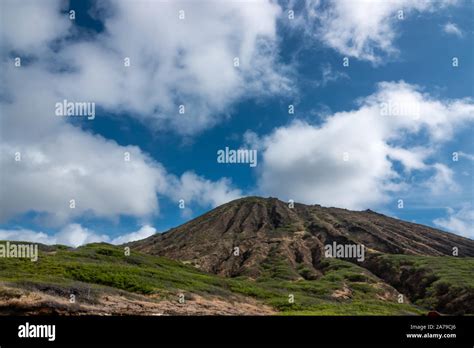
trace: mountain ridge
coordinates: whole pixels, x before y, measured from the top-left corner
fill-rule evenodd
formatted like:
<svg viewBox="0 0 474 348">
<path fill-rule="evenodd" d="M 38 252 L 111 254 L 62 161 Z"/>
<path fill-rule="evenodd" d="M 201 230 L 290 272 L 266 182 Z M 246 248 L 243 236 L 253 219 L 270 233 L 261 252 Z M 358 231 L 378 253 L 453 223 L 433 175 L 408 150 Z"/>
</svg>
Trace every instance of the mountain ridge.
<svg viewBox="0 0 474 348">
<path fill-rule="evenodd" d="M 316 278 L 320 275 L 319 264 L 323 259 L 324 246 L 330 243 L 349 244 L 364 244 L 369 255 L 379 253 L 430 256 L 453 256 L 453 248 L 457 248 L 458 256 L 474 256 L 474 241 L 454 234 L 423 225 L 392 218 L 370 210 L 360 211 L 352 211 L 345 209 L 295 203 L 293 207 L 275 198 L 264 198 L 253 196 L 238 199 L 222 205 L 184 224 L 161 234 L 156 234 L 145 239 L 127 244 L 134 250 L 187 262 L 208 272 L 232 277 L 242 275 L 256 278 L 262 274 L 262 266 L 268 258 L 277 258 L 289 262 L 294 270 L 302 264 L 310 269 L 309 278 Z M 234 256 L 236 248 L 239 254 Z"/>
<path fill-rule="evenodd" d="M 75 248 L 39 245 L 39 256 L 36 262 L 19 258 L 0 258 L 0 315 L 20 314 L 25 315 L 55 314 L 66 315 L 273 315 L 421 315 L 433 310 L 452 315 L 474 314 L 474 256 L 474 241 L 425 226 L 394 219 L 369 210 L 357 212 L 349 210 L 294 203 L 294 208 L 274 198 L 251 197 L 232 201 L 167 232 L 138 241 L 118 246 L 102 243 L 95 243 Z M 355 258 L 350 255 L 326 254 L 327 245 L 357 247 L 365 252 Z M 452 247 L 459 247 L 459 256 L 452 256 Z M 76 303 L 69 302 L 71 294 L 76 296 Z"/>
</svg>

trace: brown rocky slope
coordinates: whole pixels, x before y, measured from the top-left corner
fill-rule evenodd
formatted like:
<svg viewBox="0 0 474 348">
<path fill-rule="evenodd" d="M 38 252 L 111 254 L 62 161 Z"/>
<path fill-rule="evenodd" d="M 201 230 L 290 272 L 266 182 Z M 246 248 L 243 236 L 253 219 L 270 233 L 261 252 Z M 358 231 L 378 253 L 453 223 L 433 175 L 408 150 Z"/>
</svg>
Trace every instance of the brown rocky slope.
<svg viewBox="0 0 474 348">
<path fill-rule="evenodd" d="M 307 205 L 295 203 L 292 209 L 289 204 L 273 198 L 247 197 L 227 203 L 191 221 L 171 230 L 130 244 L 132 249 L 154 255 L 158 255 L 188 262 L 206 271 L 226 276 L 235 276 L 244 275 L 256 278 L 261 275 L 263 264 L 280 260 L 295 268 L 303 264 L 309 271 L 307 275 L 308 279 L 316 279 L 320 274 L 324 245 L 335 242 L 339 244 L 363 244 L 369 254 L 374 253 L 435 256 L 452 255 L 454 247 L 458 248 L 460 257 L 467 256 L 474 256 L 474 241 L 469 239 L 426 226 L 392 218 L 370 211 L 352 211 L 336 208 L 327 208 L 316 205 Z"/>
</svg>

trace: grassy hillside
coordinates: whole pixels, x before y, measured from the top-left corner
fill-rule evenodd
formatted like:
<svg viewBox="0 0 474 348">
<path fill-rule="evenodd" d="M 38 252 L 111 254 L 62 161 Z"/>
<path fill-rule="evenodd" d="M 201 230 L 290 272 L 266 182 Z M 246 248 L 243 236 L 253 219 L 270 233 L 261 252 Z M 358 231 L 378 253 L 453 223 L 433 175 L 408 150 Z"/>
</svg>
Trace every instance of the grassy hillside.
<svg viewBox="0 0 474 348">
<path fill-rule="evenodd" d="M 441 312 L 461 315 L 466 314 L 474 314 L 474 258 L 448 257 L 450 256 L 437 257 L 402 255 L 377 255 L 368 261 L 367 266 L 370 270 L 400 291 L 410 297 L 414 303 L 427 308 L 433 308 Z"/>
<path fill-rule="evenodd" d="M 38 291 L 54 291 L 56 296 L 67 297 L 73 290 L 80 302 L 85 296 L 99 299 L 102 293 L 115 289 L 128 294 L 140 294 L 156 301 L 169 300 L 175 302 L 179 293 L 183 293 L 191 302 L 195 294 L 211 299 L 230 301 L 250 298 L 258 303 L 269 305 L 281 314 L 346 315 L 394 315 L 426 313 L 427 308 L 431 308 L 433 296 L 428 290 L 426 298 L 417 299 L 416 304 L 398 303 L 396 291 L 366 270 L 354 264 L 340 260 L 327 260 L 322 266 L 322 275 L 316 280 L 305 280 L 305 267 L 298 268 L 301 278 L 294 280 L 294 270 L 282 260 L 276 259 L 262 266 L 265 270 L 264 274 L 255 281 L 244 277 L 226 278 L 202 272 L 191 266 L 164 258 L 134 252 L 125 257 L 123 248 L 104 244 L 91 244 L 77 249 L 58 246 L 41 250 L 37 263 L 24 259 L 0 259 L 0 282 L 5 286 Z M 454 284 L 459 287 L 472 287 L 472 273 L 473 259 L 434 258 L 428 257 L 418 258 L 408 258 L 417 267 L 431 267 L 438 278 L 432 285 L 435 290 L 443 284 Z M 407 257 L 390 256 L 385 266 L 395 268 L 405 263 Z M 0 304 L 15 294 L 0 287 Z"/>
</svg>

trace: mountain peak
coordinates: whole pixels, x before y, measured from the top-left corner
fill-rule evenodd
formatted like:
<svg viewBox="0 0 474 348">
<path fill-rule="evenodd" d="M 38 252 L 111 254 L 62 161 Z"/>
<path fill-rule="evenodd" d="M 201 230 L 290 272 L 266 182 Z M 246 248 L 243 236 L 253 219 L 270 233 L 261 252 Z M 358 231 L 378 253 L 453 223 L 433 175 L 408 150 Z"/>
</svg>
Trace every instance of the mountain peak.
<svg viewBox="0 0 474 348">
<path fill-rule="evenodd" d="M 439 256 L 452 254 L 453 247 L 457 247 L 461 256 L 474 256 L 474 241 L 429 227 L 411 223 L 388 217 L 370 210 L 356 211 L 295 203 L 291 205 L 276 198 L 251 196 L 238 199 L 222 205 L 180 226 L 137 242 L 131 243 L 132 248 L 148 253 L 186 261 L 206 271 L 227 276 L 247 275 L 256 277 L 260 275 L 265 264 L 270 260 L 285 263 L 288 268 L 295 271 L 299 267 L 304 267 L 310 270 L 308 277 L 317 277 L 325 245 L 336 243 L 345 245 L 352 244 L 363 245 L 372 253 L 383 253 Z"/>
</svg>

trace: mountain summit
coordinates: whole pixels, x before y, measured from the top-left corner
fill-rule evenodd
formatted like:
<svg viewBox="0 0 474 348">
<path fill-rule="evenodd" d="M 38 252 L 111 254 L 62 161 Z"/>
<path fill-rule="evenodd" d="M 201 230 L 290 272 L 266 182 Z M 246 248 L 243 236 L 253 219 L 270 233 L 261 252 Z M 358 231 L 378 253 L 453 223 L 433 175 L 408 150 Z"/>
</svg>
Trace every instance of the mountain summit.
<svg viewBox="0 0 474 348">
<path fill-rule="evenodd" d="M 36 315 L 45 314 L 78 315 L 86 314 L 117 315 L 267 315 L 279 313 L 290 315 L 418 315 L 434 310 L 440 313 L 457 315 L 474 314 L 474 257 L 474 241 L 424 226 L 395 219 L 370 211 L 357 212 L 341 209 L 299 204 L 290 205 L 275 198 L 248 197 L 230 202 L 170 231 L 128 244 L 130 253 L 124 253 L 124 247 L 99 242 L 72 249 L 65 246 L 39 246 L 38 262 L 16 258 L 0 259 L 0 315 Z M 77 303 L 70 303 L 67 294 L 75 293 Z M 458 255 L 452 253 L 457 247 Z"/>
<path fill-rule="evenodd" d="M 316 279 L 319 275 L 326 245 L 364 245 L 367 255 L 386 254 L 398 254 L 428 256 L 452 256 L 455 247 L 459 256 L 474 256 L 474 241 L 429 227 L 385 216 L 369 210 L 363 211 L 353 211 L 336 208 L 326 208 L 319 205 L 289 204 L 273 198 L 248 197 L 229 202 L 189 222 L 165 232 L 130 244 L 132 249 L 154 255 L 164 256 L 189 263 L 208 272 L 232 277 L 242 275 L 257 277 L 261 275 L 267 265 L 283 264 L 293 271 L 287 276 L 297 278 L 302 274 L 297 269 L 305 268 L 305 278 Z"/>
</svg>

